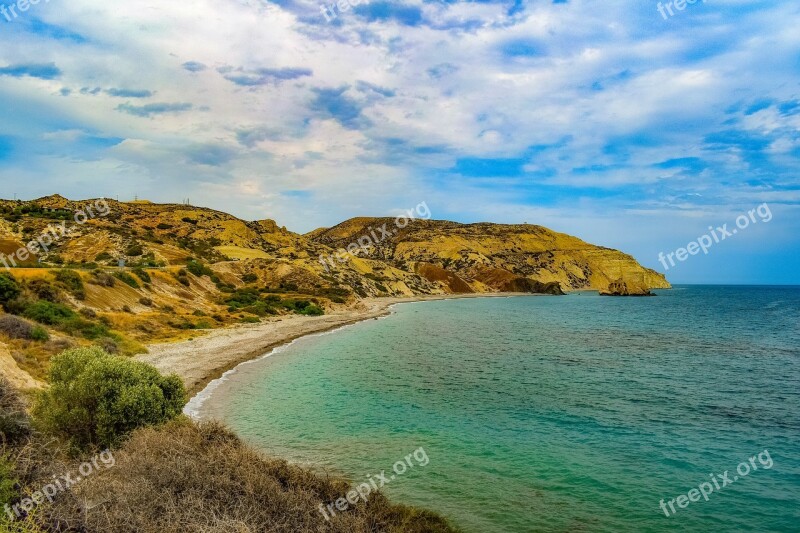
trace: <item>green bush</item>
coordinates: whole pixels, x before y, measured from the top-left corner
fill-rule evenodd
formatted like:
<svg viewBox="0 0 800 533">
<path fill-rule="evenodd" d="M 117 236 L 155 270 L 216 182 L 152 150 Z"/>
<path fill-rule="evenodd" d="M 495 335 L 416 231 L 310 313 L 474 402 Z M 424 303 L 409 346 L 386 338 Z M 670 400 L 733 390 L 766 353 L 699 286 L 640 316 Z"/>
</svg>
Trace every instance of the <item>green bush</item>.
<svg viewBox="0 0 800 533">
<path fill-rule="evenodd" d="M 149 283 L 151 282 L 151 278 L 149 274 L 143 269 L 141 267 L 137 267 L 132 270 L 133 274 L 135 274 L 141 281 L 145 283 Z"/>
<path fill-rule="evenodd" d="M 22 314 L 26 317 L 42 324 L 54 326 L 59 325 L 70 319 L 76 318 L 76 314 L 69 308 L 62 304 L 40 300 L 32 303 L 26 307 Z"/>
<path fill-rule="evenodd" d="M 314 304 L 310 304 L 298 312 L 303 315 L 312 316 L 319 316 L 324 315 L 324 310 L 318 306 Z"/>
<path fill-rule="evenodd" d="M 76 299 L 81 300 L 85 299 L 85 289 L 83 281 L 80 275 L 73 270 L 63 269 L 53 272 L 53 273 L 57 282 L 58 282 L 68 290 Z"/>
<path fill-rule="evenodd" d="M 244 274 L 241 279 L 245 283 L 252 283 L 257 281 L 258 280 L 258 276 L 256 274 L 252 273 L 247 273 L 249 274 Z"/>
<path fill-rule="evenodd" d="M 201 277 L 205 275 L 211 276 L 214 275 L 213 271 L 201 262 L 196 260 L 191 259 L 187 263 L 186 269 L 190 272 L 196 276 Z"/>
<path fill-rule="evenodd" d="M 50 338 L 49 334 L 47 330 L 40 326 L 35 326 L 31 332 L 31 339 L 36 341 L 45 342 L 49 340 Z"/>
<path fill-rule="evenodd" d="M 113 274 L 119 280 L 135 289 L 139 289 L 141 287 L 137 281 L 133 276 L 126 272 L 120 271 Z"/>
<path fill-rule="evenodd" d="M 163 376 L 153 367 L 144 363 L 110 355 L 99 347 L 68 349 L 52 359 L 49 374 L 50 388 L 39 393 L 34 409 L 35 416 L 45 430 L 68 440 L 78 448 L 85 449 L 90 446 L 107 447 L 117 445 L 138 427 L 161 424 L 180 415 L 187 398 L 183 384 L 177 375 Z"/>
<path fill-rule="evenodd" d="M 102 323 L 94 322 L 76 316 L 63 321 L 59 326 L 62 330 L 67 333 L 74 336 L 80 335 L 88 339 L 93 340 L 101 337 L 105 337 L 110 335 L 107 325 Z"/>
<path fill-rule="evenodd" d="M 5 272 L 0 272 L 0 305 L 7 309 L 7 304 L 17 298 L 21 292 L 21 288 L 12 274 Z"/>
</svg>

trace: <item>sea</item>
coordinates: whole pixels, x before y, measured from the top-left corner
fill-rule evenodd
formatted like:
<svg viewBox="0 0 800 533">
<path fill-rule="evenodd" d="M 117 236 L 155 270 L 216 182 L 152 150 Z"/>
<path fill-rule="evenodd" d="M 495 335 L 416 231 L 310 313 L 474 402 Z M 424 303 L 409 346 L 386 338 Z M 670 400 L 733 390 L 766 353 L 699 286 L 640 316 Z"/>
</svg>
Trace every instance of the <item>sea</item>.
<svg viewBox="0 0 800 533">
<path fill-rule="evenodd" d="M 436 511 L 467 533 L 725 531 L 800 532 L 800 287 L 742 286 L 677 286 L 648 298 L 615 298 L 584 292 L 560 296 L 494 297 L 406 303 L 394 306 L 390 316 L 303 338 L 236 368 L 214 383 L 188 406 L 201 418 L 218 418 L 263 452 L 359 483 L 379 480 L 391 500 Z"/>
</svg>

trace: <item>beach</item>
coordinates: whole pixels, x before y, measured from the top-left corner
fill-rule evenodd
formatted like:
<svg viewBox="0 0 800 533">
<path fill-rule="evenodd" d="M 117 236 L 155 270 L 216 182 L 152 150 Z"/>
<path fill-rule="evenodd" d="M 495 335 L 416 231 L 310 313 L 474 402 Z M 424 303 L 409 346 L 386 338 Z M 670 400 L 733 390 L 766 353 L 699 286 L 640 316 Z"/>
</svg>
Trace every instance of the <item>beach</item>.
<svg viewBox="0 0 800 533">
<path fill-rule="evenodd" d="M 210 382 L 241 363 L 263 355 L 275 348 L 303 336 L 327 331 L 358 322 L 388 315 L 391 306 L 399 303 L 460 298 L 522 296 L 528 293 L 474 293 L 399 297 L 365 298 L 347 309 L 320 316 L 310 316 L 292 315 L 270 318 L 259 324 L 245 324 L 213 331 L 203 336 L 187 341 L 154 344 L 147 346 L 149 353 L 137 356 L 138 360 L 151 364 L 166 374 L 175 373 L 183 379 L 190 396 L 196 395 Z"/>
</svg>

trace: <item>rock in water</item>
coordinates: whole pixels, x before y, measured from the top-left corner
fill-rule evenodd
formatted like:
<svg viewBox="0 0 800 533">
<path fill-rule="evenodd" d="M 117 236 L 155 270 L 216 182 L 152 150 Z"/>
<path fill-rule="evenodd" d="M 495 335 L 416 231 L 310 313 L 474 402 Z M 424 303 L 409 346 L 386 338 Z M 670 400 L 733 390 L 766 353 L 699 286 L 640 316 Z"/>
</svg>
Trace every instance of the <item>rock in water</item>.
<svg viewBox="0 0 800 533">
<path fill-rule="evenodd" d="M 629 281 L 625 281 L 621 278 L 611 282 L 606 290 L 600 290 L 600 296 L 655 296 L 645 284 Z"/>
</svg>

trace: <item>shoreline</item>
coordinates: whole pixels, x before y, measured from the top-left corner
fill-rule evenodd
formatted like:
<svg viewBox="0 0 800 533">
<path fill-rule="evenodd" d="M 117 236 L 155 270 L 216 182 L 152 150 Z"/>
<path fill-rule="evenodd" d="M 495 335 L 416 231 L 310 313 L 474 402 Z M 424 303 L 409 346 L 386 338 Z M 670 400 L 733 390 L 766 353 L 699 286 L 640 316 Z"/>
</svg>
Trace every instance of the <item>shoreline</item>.
<svg viewBox="0 0 800 533">
<path fill-rule="evenodd" d="M 533 293 L 504 293 L 483 293 L 426 295 L 407 297 L 376 297 L 363 299 L 350 308 L 317 317 L 290 315 L 272 319 L 258 324 L 248 324 L 213 330 L 206 335 L 187 341 L 152 344 L 147 346 L 149 353 L 136 356 L 135 359 L 152 365 L 165 374 L 175 373 L 184 381 L 191 403 L 208 385 L 239 365 L 266 355 L 302 337 L 328 332 L 363 321 L 390 315 L 392 306 L 403 303 L 470 298 L 536 296 Z"/>
</svg>

